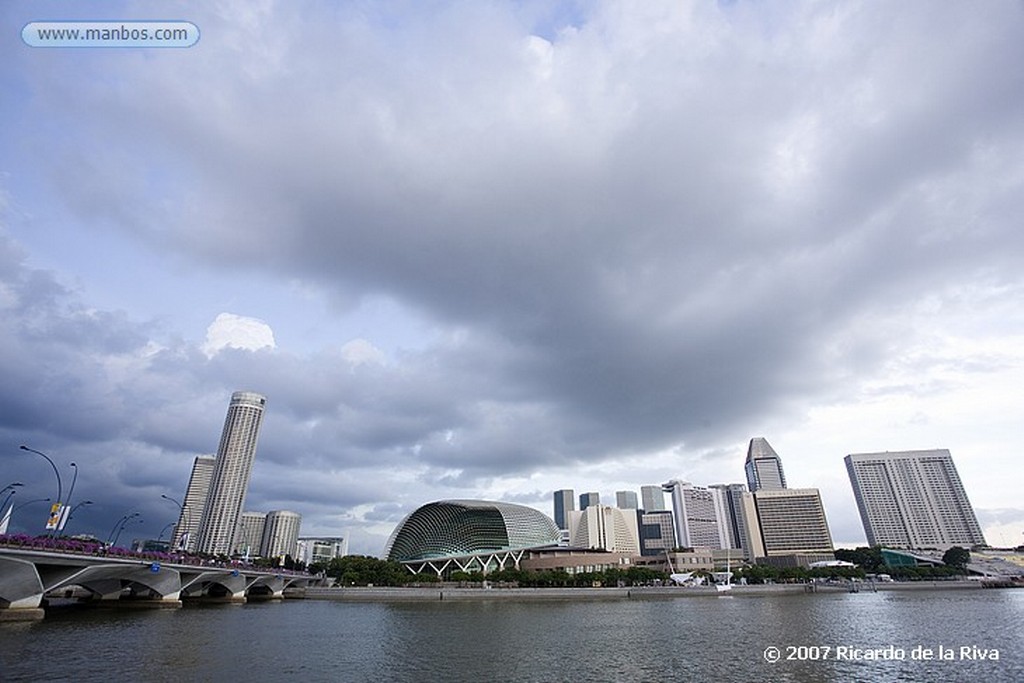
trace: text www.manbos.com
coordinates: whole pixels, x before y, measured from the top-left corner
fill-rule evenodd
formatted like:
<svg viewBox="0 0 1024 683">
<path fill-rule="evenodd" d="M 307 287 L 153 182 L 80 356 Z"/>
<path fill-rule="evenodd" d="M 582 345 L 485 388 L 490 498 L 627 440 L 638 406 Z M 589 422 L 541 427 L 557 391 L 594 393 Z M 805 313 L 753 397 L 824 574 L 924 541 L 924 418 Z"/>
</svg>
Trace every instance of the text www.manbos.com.
<svg viewBox="0 0 1024 683">
<path fill-rule="evenodd" d="M 190 22 L 180 21 L 142 22 L 133 21 L 111 22 L 89 22 L 41 21 L 28 23 L 22 30 L 23 42 L 32 47 L 191 47 L 199 40 L 199 28 Z"/>
</svg>

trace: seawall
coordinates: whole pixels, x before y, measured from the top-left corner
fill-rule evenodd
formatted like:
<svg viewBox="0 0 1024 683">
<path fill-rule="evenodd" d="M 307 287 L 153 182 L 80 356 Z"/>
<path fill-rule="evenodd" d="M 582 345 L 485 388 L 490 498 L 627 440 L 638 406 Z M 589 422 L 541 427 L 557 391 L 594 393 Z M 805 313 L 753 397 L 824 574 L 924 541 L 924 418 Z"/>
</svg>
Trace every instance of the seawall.
<svg viewBox="0 0 1024 683">
<path fill-rule="evenodd" d="M 306 588 L 302 597 L 309 599 L 357 602 L 396 602 L 508 600 L 521 601 L 572 601 L 593 600 L 668 599 L 728 596 L 764 596 L 794 594 L 858 592 L 863 593 L 908 590 L 918 591 L 937 590 L 971 590 L 983 588 L 979 581 L 923 581 L 919 582 L 863 583 L 851 584 L 796 584 L 736 585 L 726 594 L 719 593 L 713 586 L 687 587 L 578 588 L 463 588 L 443 586 L 435 587 L 376 587 Z"/>
</svg>

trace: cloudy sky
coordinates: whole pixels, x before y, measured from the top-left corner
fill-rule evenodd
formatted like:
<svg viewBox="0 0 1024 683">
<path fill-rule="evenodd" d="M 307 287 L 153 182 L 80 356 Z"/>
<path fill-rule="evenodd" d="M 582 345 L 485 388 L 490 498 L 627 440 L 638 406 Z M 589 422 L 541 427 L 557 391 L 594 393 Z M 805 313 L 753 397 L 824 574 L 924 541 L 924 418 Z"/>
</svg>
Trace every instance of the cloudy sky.
<svg viewBox="0 0 1024 683">
<path fill-rule="evenodd" d="M 525 503 L 549 513 L 554 489 L 613 493 L 679 477 L 700 484 L 739 482 L 748 439 L 764 435 L 783 459 L 790 486 L 820 487 L 836 544 L 865 543 L 842 458 L 849 453 L 949 447 L 990 544 L 1021 543 L 1024 522 L 1018 484 L 1024 362 L 1024 10 L 1020 2 L 498 2 L 367 2 L 120 3 L 9 2 L 0 12 L 0 298 L 0 485 L 22 481 L 15 502 L 56 495 L 53 471 L 19 443 L 49 453 L 68 487 L 74 461 L 80 469 L 72 503 L 88 499 L 68 530 L 107 536 L 119 516 L 141 512 L 134 536 L 160 534 L 178 511 L 161 494 L 181 499 L 195 455 L 215 452 L 230 394 L 241 389 L 265 393 L 268 406 L 246 508 L 300 511 L 305 535 L 349 535 L 353 552 L 378 554 L 400 517 L 424 503 L 445 498 L 483 498 Z M 54 19 L 181 19 L 198 25 L 203 38 L 190 49 L 32 49 L 19 40 L 25 22 Z M 45 519 L 45 504 L 16 511 L 11 529 L 36 531 Z"/>
</svg>

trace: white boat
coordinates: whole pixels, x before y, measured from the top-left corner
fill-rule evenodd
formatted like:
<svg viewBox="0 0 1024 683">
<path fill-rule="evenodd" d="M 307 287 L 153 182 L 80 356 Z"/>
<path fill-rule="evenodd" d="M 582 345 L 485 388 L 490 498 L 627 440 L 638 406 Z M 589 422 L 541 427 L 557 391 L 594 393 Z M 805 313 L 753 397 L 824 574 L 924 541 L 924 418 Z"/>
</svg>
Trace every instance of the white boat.
<svg viewBox="0 0 1024 683">
<path fill-rule="evenodd" d="M 732 590 L 733 585 L 731 582 L 731 575 L 732 577 L 730 558 L 729 554 L 727 552 L 727 565 L 725 575 L 726 578 L 724 583 L 716 581 L 715 586 L 718 593 L 724 593 Z"/>
</svg>

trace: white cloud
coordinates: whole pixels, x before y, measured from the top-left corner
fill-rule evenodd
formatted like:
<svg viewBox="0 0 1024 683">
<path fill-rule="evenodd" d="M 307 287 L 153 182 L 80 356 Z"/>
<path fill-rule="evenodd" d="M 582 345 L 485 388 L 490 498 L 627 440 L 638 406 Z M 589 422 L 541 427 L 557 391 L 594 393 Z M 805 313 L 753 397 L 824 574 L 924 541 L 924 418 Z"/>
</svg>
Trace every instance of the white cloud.
<svg viewBox="0 0 1024 683">
<path fill-rule="evenodd" d="M 265 348 L 276 348 L 273 331 L 269 325 L 262 320 L 224 312 L 218 315 L 208 328 L 205 342 L 202 346 L 202 350 L 209 358 L 226 348 L 242 349 L 254 351 Z"/>
<path fill-rule="evenodd" d="M 343 345 L 340 350 L 341 356 L 352 365 L 370 364 L 384 364 L 386 357 L 383 351 L 375 346 L 367 340 L 359 338 L 351 340 Z"/>
</svg>

